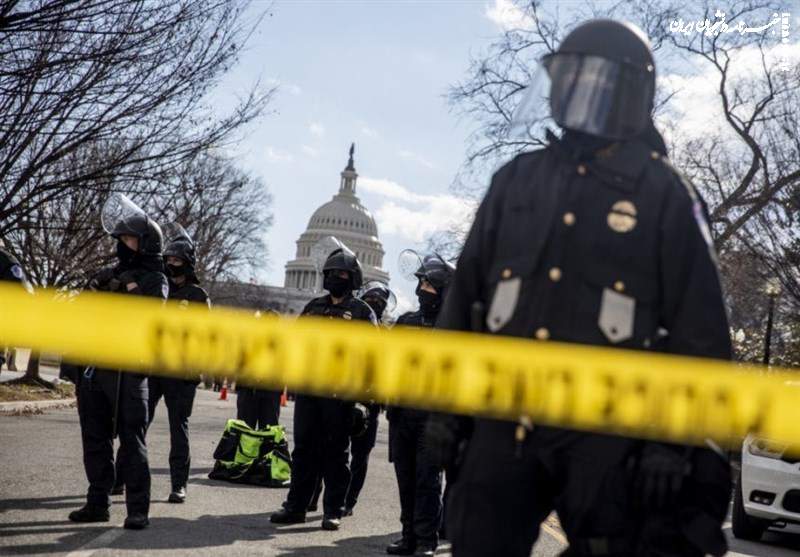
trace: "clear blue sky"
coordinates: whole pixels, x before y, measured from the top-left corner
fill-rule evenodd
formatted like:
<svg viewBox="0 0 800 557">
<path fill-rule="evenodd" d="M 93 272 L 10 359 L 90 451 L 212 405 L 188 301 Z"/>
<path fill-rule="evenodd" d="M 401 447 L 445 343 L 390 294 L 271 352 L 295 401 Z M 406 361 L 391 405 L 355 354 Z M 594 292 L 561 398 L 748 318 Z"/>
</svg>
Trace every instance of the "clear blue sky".
<svg viewBox="0 0 800 557">
<path fill-rule="evenodd" d="M 305 228 L 313 211 L 336 194 L 351 142 L 356 144 L 355 158 L 359 197 L 375 218 L 386 254 L 383 265 L 392 277 L 391 286 L 409 307 L 415 303 L 414 286 L 400 278 L 396 266 L 398 254 L 405 248 L 422 248 L 427 236 L 453 219 L 463 218 L 468 208 L 447 190 L 463 160 L 469 126 L 450 113 L 444 98 L 447 87 L 465 77 L 471 54 L 477 55 L 502 32 L 497 13 L 506 1 L 335 1 L 255 2 L 255 11 L 269 10 L 239 63 L 220 89 L 223 96 L 245 90 L 259 75 L 265 85 L 278 84 L 280 88 L 267 115 L 249 128 L 247 138 L 235 149 L 244 167 L 266 182 L 273 196 L 274 225 L 266 234 L 270 252 L 269 265 L 257 277 L 262 284 L 283 285 L 285 262 L 295 257 L 296 241 Z"/>
</svg>

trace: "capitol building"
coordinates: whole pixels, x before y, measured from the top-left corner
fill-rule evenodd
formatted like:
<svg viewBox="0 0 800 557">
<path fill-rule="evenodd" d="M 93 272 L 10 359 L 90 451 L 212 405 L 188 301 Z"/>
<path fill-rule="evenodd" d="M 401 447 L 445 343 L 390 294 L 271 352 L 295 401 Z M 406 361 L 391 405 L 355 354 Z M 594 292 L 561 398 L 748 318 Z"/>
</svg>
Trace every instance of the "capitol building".
<svg viewBox="0 0 800 557">
<path fill-rule="evenodd" d="M 362 204 L 356 193 L 357 174 L 354 162 L 355 145 L 351 145 L 347 164 L 341 174 L 338 192 L 311 215 L 306 229 L 297 240 L 295 258 L 285 264 L 285 278 L 283 287 L 227 283 L 216 287 L 212 293 L 215 304 L 245 307 L 262 310 L 271 309 L 287 314 L 299 314 L 309 300 L 322 294 L 322 279 L 313 259 L 314 246 L 325 237 L 333 236 L 355 253 L 362 267 L 364 281 L 377 280 L 389 283 L 389 275 L 382 267 L 385 252 L 378 238 L 378 231 L 374 218 Z"/>
</svg>

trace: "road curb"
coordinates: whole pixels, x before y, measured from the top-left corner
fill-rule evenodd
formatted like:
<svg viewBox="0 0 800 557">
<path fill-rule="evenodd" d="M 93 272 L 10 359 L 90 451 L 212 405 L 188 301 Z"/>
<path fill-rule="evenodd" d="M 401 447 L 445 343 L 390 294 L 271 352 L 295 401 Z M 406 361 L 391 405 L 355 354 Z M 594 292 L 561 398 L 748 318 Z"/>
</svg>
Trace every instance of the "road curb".
<svg viewBox="0 0 800 557">
<path fill-rule="evenodd" d="M 0 403 L 0 414 L 36 412 L 47 409 L 52 409 L 75 406 L 76 402 L 75 398 L 48 400 L 36 401 L 17 401 Z"/>
</svg>

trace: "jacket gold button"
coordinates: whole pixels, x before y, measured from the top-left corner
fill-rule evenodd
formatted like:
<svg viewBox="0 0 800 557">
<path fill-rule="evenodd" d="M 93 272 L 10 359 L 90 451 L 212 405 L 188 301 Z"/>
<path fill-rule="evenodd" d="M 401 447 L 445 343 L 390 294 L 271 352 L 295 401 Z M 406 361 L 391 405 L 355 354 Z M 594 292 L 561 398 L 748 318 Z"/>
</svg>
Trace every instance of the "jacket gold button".
<svg viewBox="0 0 800 557">
<path fill-rule="evenodd" d="M 659 159 L 661 156 L 659 152 L 655 151 L 651 151 L 650 155 L 652 159 Z"/>
<path fill-rule="evenodd" d="M 512 275 L 512 271 L 509 269 L 504 269 L 502 272 L 502 277 L 503 279 L 507 279 L 511 277 Z"/>
<path fill-rule="evenodd" d="M 550 336 L 550 332 L 547 328 L 541 327 L 543 328 L 539 328 L 535 331 L 535 335 L 536 339 L 541 340 L 548 340 Z"/>
<path fill-rule="evenodd" d="M 622 292 L 625 290 L 625 286 L 624 282 L 620 281 L 616 281 L 614 285 L 614 289 L 618 292 Z"/>
<path fill-rule="evenodd" d="M 554 282 L 558 282 L 560 280 L 562 276 L 562 272 L 559 268 L 555 267 L 549 270 L 549 276 L 550 280 Z"/>
<path fill-rule="evenodd" d="M 586 165 L 580 164 L 577 168 L 577 172 L 580 176 L 584 176 L 586 174 L 587 170 L 585 166 Z"/>
<path fill-rule="evenodd" d="M 576 218 L 573 212 L 568 212 L 563 215 L 563 221 L 567 226 L 571 226 L 575 224 Z"/>
</svg>

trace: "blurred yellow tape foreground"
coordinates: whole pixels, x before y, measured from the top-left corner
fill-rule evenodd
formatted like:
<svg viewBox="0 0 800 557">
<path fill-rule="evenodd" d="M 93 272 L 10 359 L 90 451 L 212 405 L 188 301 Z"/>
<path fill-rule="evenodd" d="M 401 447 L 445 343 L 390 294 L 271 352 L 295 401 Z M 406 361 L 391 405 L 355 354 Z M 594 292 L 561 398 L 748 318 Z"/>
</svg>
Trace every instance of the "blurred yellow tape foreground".
<svg viewBox="0 0 800 557">
<path fill-rule="evenodd" d="M 250 311 L 227 309 L 181 308 L 138 297 L 85 293 L 69 301 L 52 301 L 53 291 L 41 291 L 32 297 L 17 287 L 0 284 L 0 345 L 24 346 L 64 353 L 67 360 L 182 377 L 188 371 L 216 373 L 300 391 L 360 399 L 387 400 L 404 405 L 469 414 L 513 418 L 526 414 L 535 422 L 659 439 L 700 443 L 707 437 L 734 447 L 747 432 L 800 443 L 800 369 L 764 373 L 723 362 L 473 334 L 396 328 L 388 332 L 360 323 L 309 318 L 293 321 L 267 316 L 257 320 Z"/>
</svg>

